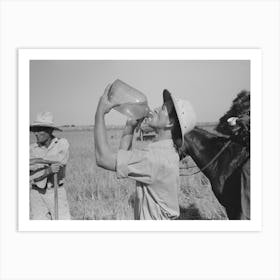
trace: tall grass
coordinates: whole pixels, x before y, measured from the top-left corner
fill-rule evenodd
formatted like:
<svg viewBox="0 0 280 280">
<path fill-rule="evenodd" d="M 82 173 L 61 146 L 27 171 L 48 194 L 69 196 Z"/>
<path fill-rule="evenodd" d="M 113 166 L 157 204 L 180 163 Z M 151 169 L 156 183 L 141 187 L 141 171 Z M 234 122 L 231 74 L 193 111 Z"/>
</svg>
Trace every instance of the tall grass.
<svg viewBox="0 0 280 280">
<path fill-rule="evenodd" d="M 94 149 L 93 130 L 87 131 L 65 131 L 58 136 L 67 138 L 70 144 L 70 155 L 67 167 L 66 187 L 71 213 L 73 219 L 133 219 L 133 211 L 131 207 L 128 203 L 128 199 L 134 190 L 134 183 L 131 179 L 118 180 L 115 173 L 103 169 L 96 166 L 95 160 Z M 111 130 L 108 135 L 110 145 L 116 150 L 118 149 L 121 131 Z"/>
</svg>

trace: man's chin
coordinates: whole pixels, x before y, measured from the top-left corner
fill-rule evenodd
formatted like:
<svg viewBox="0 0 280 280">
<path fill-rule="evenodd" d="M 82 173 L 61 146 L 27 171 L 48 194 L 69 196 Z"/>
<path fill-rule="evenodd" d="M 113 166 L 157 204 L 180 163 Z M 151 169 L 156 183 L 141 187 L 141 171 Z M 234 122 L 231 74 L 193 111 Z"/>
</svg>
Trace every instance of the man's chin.
<svg viewBox="0 0 280 280">
<path fill-rule="evenodd" d="M 152 123 L 148 121 L 148 122 L 145 123 L 146 126 L 150 128 L 155 129 L 154 125 L 152 124 L 154 123 Z"/>
<path fill-rule="evenodd" d="M 154 124 L 149 123 L 145 123 L 141 125 L 141 128 L 144 130 L 151 130 L 155 131 L 157 129 L 152 125 Z"/>
</svg>

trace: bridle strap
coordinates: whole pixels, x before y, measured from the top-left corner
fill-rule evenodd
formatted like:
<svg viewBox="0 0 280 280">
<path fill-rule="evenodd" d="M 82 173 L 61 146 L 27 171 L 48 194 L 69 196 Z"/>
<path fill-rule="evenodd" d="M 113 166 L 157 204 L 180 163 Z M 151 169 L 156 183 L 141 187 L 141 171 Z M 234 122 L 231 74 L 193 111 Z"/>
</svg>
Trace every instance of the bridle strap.
<svg viewBox="0 0 280 280">
<path fill-rule="evenodd" d="M 231 140 L 229 140 L 221 149 L 211 160 L 211 161 L 207 163 L 204 167 L 197 171 L 191 174 L 183 175 L 181 176 L 190 176 L 194 175 L 203 171 L 211 165 L 223 152 L 229 145 L 231 142 Z"/>
</svg>

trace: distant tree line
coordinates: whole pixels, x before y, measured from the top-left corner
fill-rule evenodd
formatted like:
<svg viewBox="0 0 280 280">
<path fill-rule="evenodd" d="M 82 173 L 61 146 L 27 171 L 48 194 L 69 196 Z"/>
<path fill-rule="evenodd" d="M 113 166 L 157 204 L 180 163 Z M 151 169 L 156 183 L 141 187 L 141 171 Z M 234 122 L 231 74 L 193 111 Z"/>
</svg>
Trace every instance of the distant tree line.
<svg viewBox="0 0 280 280">
<path fill-rule="evenodd" d="M 73 124 L 70 125 L 66 124 L 67 125 L 62 125 L 62 127 L 75 127 L 75 125 Z"/>
</svg>

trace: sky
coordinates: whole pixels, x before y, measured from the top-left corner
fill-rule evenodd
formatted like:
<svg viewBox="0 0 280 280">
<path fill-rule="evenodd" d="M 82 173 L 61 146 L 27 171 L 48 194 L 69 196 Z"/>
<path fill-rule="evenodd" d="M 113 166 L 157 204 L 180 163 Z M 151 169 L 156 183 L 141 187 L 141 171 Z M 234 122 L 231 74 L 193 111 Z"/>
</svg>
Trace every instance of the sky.
<svg viewBox="0 0 280 280">
<path fill-rule="evenodd" d="M 99 99 L 107 85 L 116 79 L 120 79 L 145 94 L 151 109 L 162 105 L 162 91 L 167 88 L 171 93 L 177 97 L 189 100 L 192 104 L 196 112 L 198 122 L 216 122 L 229 109 L 232 101 L 241 90 L 250 90 L 250 60 L 223 60 L 219 61 L 211 60 L 179 60 L 175 61 L 165 60 L 156 61 L 132 60 L 32 60 L 30 64 L 30 119 L 32 123 L 39 112 L 53 112 L 55 125 L 94 125 L 94 117 Z M 106 117 L 106 125 L 121 125 L 125 123 L 126 117 L 112 109 Z"/>
</svg>

